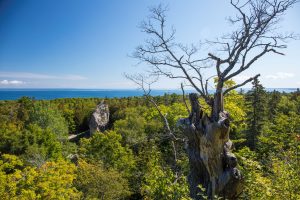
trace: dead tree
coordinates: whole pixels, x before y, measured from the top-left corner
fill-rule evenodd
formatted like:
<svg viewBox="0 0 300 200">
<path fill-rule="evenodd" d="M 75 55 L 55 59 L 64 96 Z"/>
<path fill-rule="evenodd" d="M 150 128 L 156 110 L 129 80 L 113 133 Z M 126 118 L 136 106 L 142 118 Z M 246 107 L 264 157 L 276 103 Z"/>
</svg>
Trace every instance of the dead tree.
<svg viewBox="0 0 300 200">
<path fill-rule="evenodd" d="M 150 74 L 157 76 L 165 76 L 172 79 L 183 79 L 198 92 L 190 95 L 191 111 L 189 117 L 179 120 L 178 124 L 183 130 L 188 140 L 187 150 L 190 167 L 189 181 L 190 187 L 190 194 L 193 199 L 201 199 L 199 185 L 204 187 L 210 199 L 217 195 L 229 199 L 234 199 L 241 193 L 241 175 L 237 167 L 237 159 L 231 152 L 232 144 L 229 138 L 229 130 L 230 124 L 229 115 L 224 109 L 224 96 L 233 90 L 246 84 L 259 76 L 258 74 L 230 88 L 223 87 L 225 82 L 244 72 L 258 60 L 268 53 L 283 55 L 280 50 L 286 48 L 287 39 L 295 38 L 294 34 L 280 34 L 276 27 L 285 11 L 298 1 L 296 0 L 259 0 L 235 1 L 231 0 L 231 4 L 236 11 L 236 16 L 228 19 L 235 29 L 232 33 L 226 35 L 215 41 L 207 41 L 206 44 L 216 47 L 215 51 L 207 53 L 205 57 L 201 56 L 202 51 L 194 45 L 190 46 L 185 46 L 175 42 L 175 29 L 166 29 L 166 9 L 161 5 L 150 10 L 151 14 L 148 19 L 141 24 L 141 30 L 150 36 L 143 45 L 137 47 L 133 56 L 143 63 L 148 63 L 152 70 Z M 203 112 L 198 100 L 200 95 L 211 108 L 211 113 L 207 114 Z M 217 78 L 214 95 L 210 95 L 208 91 L 209 83 L 212 76 Z M 205 78 L 203 71 L 212 66 L 215 70 L 215 75 Z"/>
</svg>

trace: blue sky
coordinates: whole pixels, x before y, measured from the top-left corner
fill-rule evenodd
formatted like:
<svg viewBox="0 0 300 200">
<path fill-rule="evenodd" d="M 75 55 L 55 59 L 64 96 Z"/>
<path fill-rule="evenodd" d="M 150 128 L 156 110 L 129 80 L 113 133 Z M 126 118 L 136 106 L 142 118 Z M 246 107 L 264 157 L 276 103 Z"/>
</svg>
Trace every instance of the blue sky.
<svg viewBox="0 0 300 200">
<path fill-rule="evenodd" d="M 3 0 L 0 3 L 0 87 L 49 88 L 135 88 L 135 85 L 126 79 L 123 74 L 143 71 L 144 66 L 136 66 L 137 61 L 128 56 L 133 52 L 135 47 L 142 43 L 146 36 L 136 27 L 148 14 L 148 7 L 158 5 L 162 1 L 152 0 L 133 0 L 129 1 L 115 0 L 106 1 L 99 0 Z M 192 0 L 188 1 L 176 0 L 163 1 L 163 3 L 169 5 L 168 23 L 177 29 L 176 37 L 177 41 L 190 44 L 205 39 L 210 39 L 231 31 L 225 18 L 231 15 L 233 10 L 230 6 L 228 1 L 213 0 L 207 1 Z M 265 57 L 250 69 L 236 79 L 237 83 L 256 73 L 261 73 L 261 81 L 265 87 L 300 87 L 300 41 L 291 41 L 288 45 L 288 49 L 284 50 L 287 56 L 270 55 Z M 300 34 L 300 3 L 289 10 L 281 25 L 284 31 L 293 31 Z M 178 82 L 163 79 L 153 87 L 160 88 L 179 88 Z"/>
</svg>

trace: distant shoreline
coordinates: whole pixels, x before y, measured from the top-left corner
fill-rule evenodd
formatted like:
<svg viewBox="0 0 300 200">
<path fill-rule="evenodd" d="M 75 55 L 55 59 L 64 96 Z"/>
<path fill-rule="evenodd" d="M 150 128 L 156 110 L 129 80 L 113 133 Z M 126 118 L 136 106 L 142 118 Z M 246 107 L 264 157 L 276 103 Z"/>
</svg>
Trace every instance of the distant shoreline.
<svg viewBox="0 0 300 200">
<path fill-rule="evenodd" d="M 25 96 L 34 98 L 38 100 L 49 100 L 61 98 L 122 98 L 139 96 L 143 96 L 143 92 L 141 90 L 133 89 L 86 89 L 64 88 L 66 89 L 60 88 L 0 88 L 0 100 L 15 100 Z M 182 94 L 182 91 L 178 89 L 153 89 L 151 93 L 154 96 L 160 96 L 166 94 Z M 270 92 L 275 90 L 279 92 L 284 92 L 288 93 L 292 92 L 297 91 L 297 88 L 266 88 L 266 91 Z M 250 90 L 249 88 L 242 88 L 242 91 L 246 92 Z M 186 90 L 186 93 L 190 93 L 195 90 Z M 241 89 L 236 90 L 241 92 Z M 208 92 L 213 92 L 213 89 Z"/>
</svg>

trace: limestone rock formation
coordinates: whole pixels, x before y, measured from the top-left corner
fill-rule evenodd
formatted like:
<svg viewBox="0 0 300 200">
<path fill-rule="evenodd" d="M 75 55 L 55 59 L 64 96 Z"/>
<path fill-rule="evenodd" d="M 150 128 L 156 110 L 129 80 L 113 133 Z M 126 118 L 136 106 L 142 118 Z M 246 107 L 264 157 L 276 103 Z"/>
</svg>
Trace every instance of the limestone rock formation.
<svg viewBox="0 0 300 200">
<path fill-rule="evenodd" d="M 98 131 L 99 132 L 103 132 L 106 128 L 108 124 L 109 120 L 109 109 L 107 103 L 106 105 L 103 101 L 99 104 L 98 104 L 95 110 L 92 114 L 89 123 L 90 135 Z"/>
</svg>

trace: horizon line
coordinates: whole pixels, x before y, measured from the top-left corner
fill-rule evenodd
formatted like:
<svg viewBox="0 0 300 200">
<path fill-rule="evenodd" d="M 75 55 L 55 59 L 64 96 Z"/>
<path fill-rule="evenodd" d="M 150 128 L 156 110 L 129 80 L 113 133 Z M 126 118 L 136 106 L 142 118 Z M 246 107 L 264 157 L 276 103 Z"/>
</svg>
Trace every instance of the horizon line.
<svg viewBox="0 0 300 200">
<path fill-rule="evenodd" d="M 92 90 L 142 90 L 139 88 L 74 88 L 68 87 L 64 88 L 52 87 L 39 88 L 27 87 L 29 88 L 21 87 L 12 87 L 10 88 L 0 87 L 0 91 L 2 89 L 10 90 L 8 89 L 60 89 L 58 90 L 65 89 L 69 89 Z M 263 87 L 266 89 L 299 89 L 300 87 Z M 181 88 L 154 88 L 150 90 L 181 90 Z M 251 87 L 247 87 L 243 88 L 243 87 L 241 88 L 236 88 L 239 89 L 251 89 Z M 192 88 L 193 89 L 185 89 L 188 90 L 196 90 Z M 213 89 L 208 89 L 211 90 L 215 90 Z"/>
</svg>

